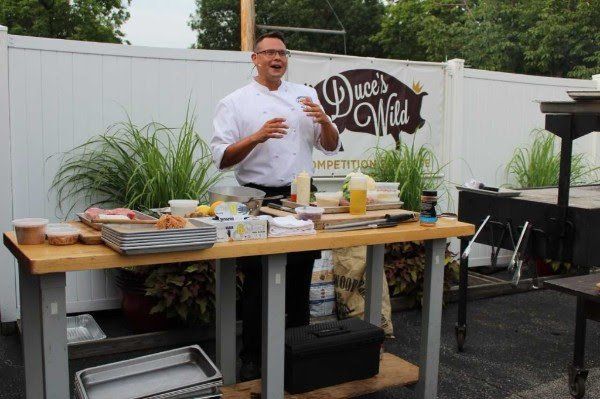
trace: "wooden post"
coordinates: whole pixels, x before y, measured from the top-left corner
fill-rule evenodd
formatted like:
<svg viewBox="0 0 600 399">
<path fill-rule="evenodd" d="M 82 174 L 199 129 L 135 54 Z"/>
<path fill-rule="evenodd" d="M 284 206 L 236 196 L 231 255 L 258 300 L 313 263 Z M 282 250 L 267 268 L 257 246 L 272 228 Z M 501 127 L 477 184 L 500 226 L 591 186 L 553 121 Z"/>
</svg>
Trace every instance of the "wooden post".
<svg viewBox="0 0 600 399">
<path fill-rule="evenodd" d="M 240 0 L 241 32 L 241 51 L 253 51 L 255 32 L 255 0 Z"/>
</svg>

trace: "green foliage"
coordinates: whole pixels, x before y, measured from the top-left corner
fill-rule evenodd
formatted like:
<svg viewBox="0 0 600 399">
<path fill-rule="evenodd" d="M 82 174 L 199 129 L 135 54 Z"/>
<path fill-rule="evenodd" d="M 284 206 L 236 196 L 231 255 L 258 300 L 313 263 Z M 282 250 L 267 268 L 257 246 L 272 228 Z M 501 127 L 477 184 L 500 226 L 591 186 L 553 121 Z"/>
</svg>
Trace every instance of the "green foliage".
<svg viewBox="0 0 600 399">
<path fill-rule="evenodd" d="M 236 50 L 240 49 L 239 0 L 196 0 L 197 9 L 190 21 L 191 28 L 199 33 L 195 48 Z M 347 31 L 347 53 L 362 56 L 382 56 L 379 45 L 371 41 L 370 37 L 378 32 L 385 5 L 379 0 L 329 0 Z M 326 2 L 315 0 L 285 0 L 281 1 L 265 0 L 256 0 L 256 24 L 341 30 L 341 27 Z M 343 38 L 338 35 L 330 35 L 307 33 L 286 32 L 286 39 L 289 49 L 333 53 L 343 53 Z M 258 30 L 257 35 L 264 33 Z"/>
<path fill-rule="evenodd" d="M 423 295 L 424 267 L 425 263 L 425 248 L 422 242 L 404 242 L 402 243 L 387 244 L 385 248 L 385 270 L 386 276 L 390 290 L 391 296 L 402 296 L 406 298 L 411 302 L 411 307 L 421 303 Z M 444 289 L 448 290 L 452 282 L 458 281 L 459 263 L 454 259 L 456 255 L 448 250 L 449 242 L 446 248 L 446 253 L 444 263 Z"/>
<path fill-rule="evenodd" d="M 177 129 L 169 128 L 161 124 L 153 122 L 139 128 L 129 120 L 110 127 L 106 133 L 93 137 L 83 144 L 64 154 L 51 188 L 57 190 L 59 204 L 69 202 L 74 204 L 69 211 L 80 201 L 86 204 L 108 204 L 143 210 L 155 207 L 167 206 L 170 199 L 178 198 L 182 199 L 186 198 L 203 200 L 209 188 L 217 182 L 221 175 L 213 172 L 210 148 L 194 130 L 194 118 L 188 113 L 181 127 Z"/>
<path fill-rule="evenodd" d="M 198 263 L 187 263 L 163 265 L 156 268 L 149 274 L 145 281 L 146 295 L 157 299 L 157 304 L 152 308 L 150 313 L 165 313 L 167 317 L 171 318 L 175 317 L 185 322 L 206 324 L 214 319 L 214 289 L 215 285 L 214 268 L 210 262 L 206 261 Z"/>
<path fill-rule="evenodd" d="M 389 5 L 383 18 L 381 30 L 374 38 L 382 47 L 388 57 L 415 60 L 438 61 L 454 58 L 463 58 L 471 67 L 498 71 L 558 76 L 588 78 L 595 73 L 600 73 L 600 0 L 517 0 L 508 2 L 503 0 L 403 0 Z"/>
<path fill-rule="evenodd" d="M 396 147 L 391 149 L 375 148 L 374 153 L 374 167 L 365 172 L 379 182 L 399 182 L 400 198 L 404 203 L 404 208 L 413 211 L 420 211 L 422 190 L 436 190 L 442 187 L 443 183 L 437 176 L 442 169 L 439 164 L 435 155 L 431 149 L 425 146 L 416 147 L 414 142 L 410 145 L 400 141 Z"/>
<path fill-rule="evenodd" d="M 130 15 L 127 8 L 131 1 L 111 0 L 1 0 L 0 5 L 0 25 L 6 25 L 10 34 L 66 39 L 103 42 L 123 43 L 124 35 L 120 28 L 128 19 Z"/>
<path fill-rule="evenodd" d="M 542 130 L 535 130 L 533 133 L 534 138 L 530 148 L 517 148 L 512 158 L 506 168 L 507 176 L 507 180 L 514 181 L 517 188 L 526 188 L 552 186 L 557 186 L 559 177 L 560 165 L 560 152 L 556 150 L 556 136 L 549 132 Z M 585 154 L 573 154 L 571 164 L 571 185 L 577 185 L 589 183 L 598 182 L 598 167 L 592 167 L 590 163 L 586 160 Z"/>
</svg>

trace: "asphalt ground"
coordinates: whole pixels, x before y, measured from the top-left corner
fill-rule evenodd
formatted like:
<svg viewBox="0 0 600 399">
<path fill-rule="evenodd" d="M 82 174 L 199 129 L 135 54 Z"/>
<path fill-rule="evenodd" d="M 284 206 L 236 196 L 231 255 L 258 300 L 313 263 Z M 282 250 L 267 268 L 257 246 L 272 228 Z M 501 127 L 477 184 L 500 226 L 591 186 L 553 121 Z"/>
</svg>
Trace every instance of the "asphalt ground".
<svg viewBox="0 0 600 399">
<path fill-rule="evenodd" d="M 464 352 L 457 353 L 454 333 L 457 305 L 452 303 L 446 307 L 443 314 L 438 399 L 467 399 L 502 398 L 519 399 L 530 398 L 559 399 L 570 398 L 567 385 L 566 368 L 572 358 L 574 326 L 575 298 L 552 291 L 533 291 L 526 293 L 479 300 L 469 303 L 467 339 Z M 19 337 L 14 336 L 0 336 L 0 399 L 24 398 L 24 387 L 23 364 Z M 419 309 L 393 314 L 393 320 L 396 339 L 386 341 L 386 350 L 414 363 L 418 363 L 421 316 Z M 589 320 L 587 329 L 586 366 L 591 370 L 587 383 L 587 398 L 600 398 L 600 324 Z M 71 375 L 80 369 L 149 353 L 145 351 L 70 361 Z M 414 388 L 400 387 L 361 397 L 365 399 L 414 398 Z M 201 346 L 212 356 L 214 352 L 214 342 L 204 342 Z"/>
</svg>

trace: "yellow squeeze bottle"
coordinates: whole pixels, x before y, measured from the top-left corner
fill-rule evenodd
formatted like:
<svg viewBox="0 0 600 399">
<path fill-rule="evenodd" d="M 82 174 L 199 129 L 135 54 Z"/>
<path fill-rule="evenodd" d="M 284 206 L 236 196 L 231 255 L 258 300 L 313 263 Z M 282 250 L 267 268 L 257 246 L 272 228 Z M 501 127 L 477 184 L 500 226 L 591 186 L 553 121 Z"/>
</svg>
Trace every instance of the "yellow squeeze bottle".
<svg viewBox="0 0 600 399">
<path fill-rule="evenodd" d="M 363 174 L 359 174 L 351 177 L 349 182 L 350 202 L 349 210 L 350 214 L 355 215 L 361 215 L 366 214 L 367 196 L 367 177 Z"/>
</svg>

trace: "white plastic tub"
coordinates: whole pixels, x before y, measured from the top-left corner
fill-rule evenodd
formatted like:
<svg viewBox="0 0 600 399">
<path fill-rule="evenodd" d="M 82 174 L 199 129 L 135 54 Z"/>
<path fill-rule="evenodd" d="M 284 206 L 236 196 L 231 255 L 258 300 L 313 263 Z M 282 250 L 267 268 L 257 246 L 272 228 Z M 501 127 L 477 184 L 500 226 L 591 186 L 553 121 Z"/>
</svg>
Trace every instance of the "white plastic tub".
<svg viewBox="0 0 600 399">
<path fill-rule="evenodd" d="M 318 192 L 314 193 L 316 201 L 318 207 L 333 207 L 338 206 L 342 196 L 342 191 L 338 192 Z"/>
<path fill-rule="evenodd" d="M 181 199 L 176 199 L 168 201 L 171 208 L 171 214 L 177 216 L 184 216 L 190 214 L 195 211 L 199 203 L 199 200 Z"/>
<path fill-rule="evenodd" d="M 376 190 L 380 192 L 391 192 L 398 191 L 399 186 L 399 182 L 376 182 Z"/>
</svg>

